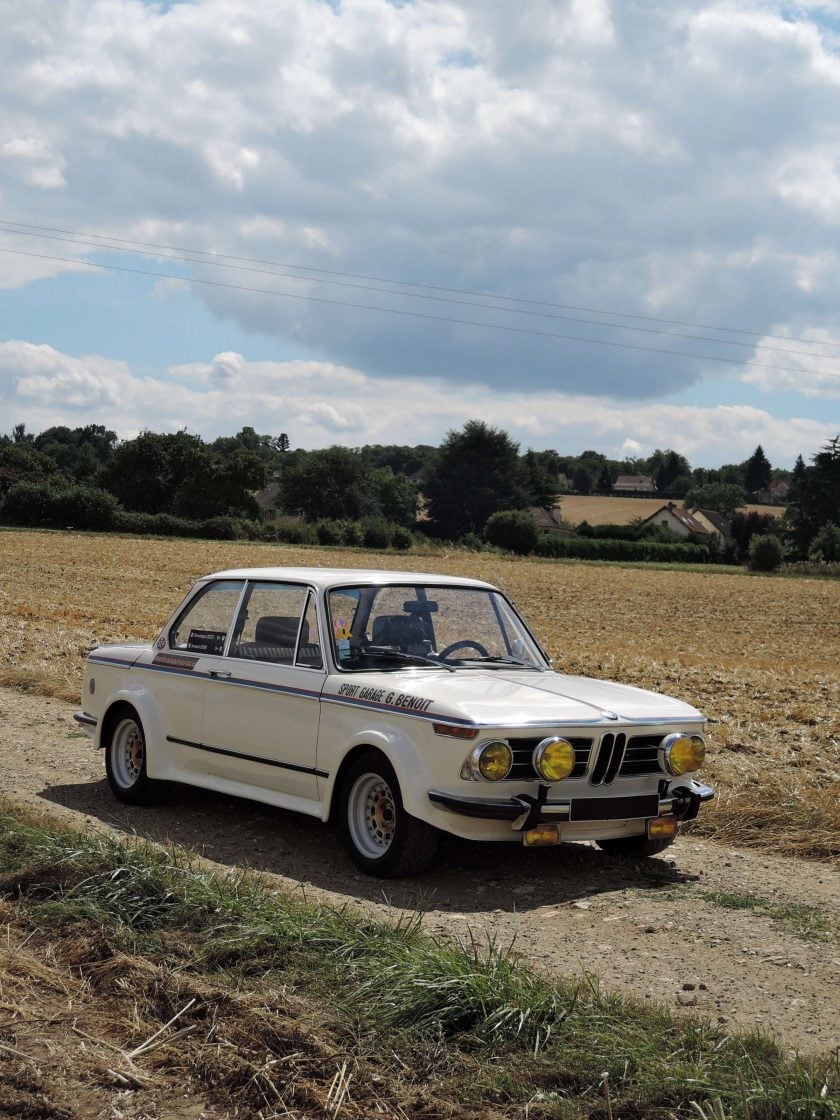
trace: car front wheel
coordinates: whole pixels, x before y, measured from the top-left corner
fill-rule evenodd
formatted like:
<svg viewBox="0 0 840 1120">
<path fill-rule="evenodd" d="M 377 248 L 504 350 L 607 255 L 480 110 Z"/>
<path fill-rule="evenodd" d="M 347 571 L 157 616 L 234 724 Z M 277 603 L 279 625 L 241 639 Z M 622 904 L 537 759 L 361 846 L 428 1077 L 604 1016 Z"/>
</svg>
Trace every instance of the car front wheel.
<svg viewBox="0 0 840 1120">
<path fill-rule="evenodd" d="M 349 767 L 343 781 L 340 800 L 340 824 L 343 841 L 351 858 L 362 871 L 378 877 L 410 876 L 425 870 L 431 863 L 436 853 L 440 835 L 437 829 L 407 813 L 403 806 L 398 782 L 392 767 L 386 758 L 377 752 L 370 752 L 356 759 Z"/>
<path fill-rule="evenodd" d="M 648 839 L 645 834 L 607 839 L 596 841 L 599 847 L 608 854 L 621 856 L 629 858 L 642 858 L 654 856 L 668 848 L 673 842 L 673 838 L 661 839 Z"/>
<path fill-rule="evenodd" d="M 168 791 L 168 783 L 153 780 L 148 777 L 145 735 L 138 715 L 130 706 L 124 705 L 115 712 L 110 721 L 105 743 L 106 774 L 111 790 L 120 801 L 132 805 L 150 805 L 164 800 Z"/>
</svg>

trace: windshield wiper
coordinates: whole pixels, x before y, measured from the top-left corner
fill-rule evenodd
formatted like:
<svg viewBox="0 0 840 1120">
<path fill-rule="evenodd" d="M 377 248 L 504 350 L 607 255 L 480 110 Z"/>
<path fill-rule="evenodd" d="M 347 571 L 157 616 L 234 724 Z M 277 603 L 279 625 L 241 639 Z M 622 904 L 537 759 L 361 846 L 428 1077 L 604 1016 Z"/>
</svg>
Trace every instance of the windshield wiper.
<svg viewBox="0 0 840 1120">
<path fill-rule="evenodd" d="M 477 663 L 495 663 L 515 666 L 523 668 L 534 668 L 519 659 L 509 656 L 503 655 L 488 655 L 486 656 L 480 656 L 460 658 L 458 662 Z"/>
<path fill-rule="evenodd" d="M 419 664 L 428 664 L 438 668 L 443 668 L 451 672 L 455 671 L 454 667 L 438 658 L 421 654 L 408 653 L 388 646 L 368 646 L 359 651 L 359 658 L 365 658 L 370 657 L 380 659 Z"/>
</svg>

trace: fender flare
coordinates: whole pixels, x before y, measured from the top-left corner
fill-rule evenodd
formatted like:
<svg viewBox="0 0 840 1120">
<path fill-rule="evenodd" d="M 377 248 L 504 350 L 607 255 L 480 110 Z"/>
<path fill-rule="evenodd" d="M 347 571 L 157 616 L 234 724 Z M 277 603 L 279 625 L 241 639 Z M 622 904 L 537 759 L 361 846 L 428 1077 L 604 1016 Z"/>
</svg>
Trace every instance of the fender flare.
<svg viewBox="0 0 840 1120">
<path fill-rule="evenodd" d="M 109 696 L 98 724 L 94 744 L 97 749 L 104 748 L 105 744 L 104 738 L 109 727 L 113 711 L 119 704 L 127 704 L 136 711 L 142 725 L 146 747 L 146 764 L 148 776 L 155 779 L 165 779 L 170 776 L 163 730 L 158 709 L 153 697 L 147 689 L 141 687 L 120 689 Z"/>
<path fill-rule="evenodd" d="M 344 773 L 353 760 L 361 754 L 371 750 L 378 751 L 389 761 L 396 775 L 404 807 L 410 815 L 426 820 L 430 818 L 427 791 L 431 777 L 417 765 L 424 760 L 416 744 L 397 727 L 366 729 L 355 733 L 335 755 L 337 764 L 327 779 L 321 784 L 322 819 L 326 821 L 333 816 L 337 808 Z"/>
</svg>

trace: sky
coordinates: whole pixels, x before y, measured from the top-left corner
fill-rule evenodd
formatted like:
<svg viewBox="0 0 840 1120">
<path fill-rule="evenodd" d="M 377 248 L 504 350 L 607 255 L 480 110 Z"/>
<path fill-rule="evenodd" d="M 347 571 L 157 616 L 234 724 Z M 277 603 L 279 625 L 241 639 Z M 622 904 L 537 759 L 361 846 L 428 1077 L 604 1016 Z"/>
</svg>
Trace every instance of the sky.
<svg viewBox="0 0 840 1120">
<path fill-rule="evenodd" d="M 840 2 L 680 0 L 201 0 L 169 4 L 122 0 L 3 0 L 0 28 L 0 432 L 100 423 L 129 439 L 143 429 L 229 436 L 245 425 L 290 438 L 292 447 L 433 443 L 475 418 L 507 431 L 522 446 L 574 454 L 591 447 L 619 460 L 673 447 L 697 467 L 744 461 L 760 443 L 775 467 L 811 457 L 840 427 Z"/>
</svg>

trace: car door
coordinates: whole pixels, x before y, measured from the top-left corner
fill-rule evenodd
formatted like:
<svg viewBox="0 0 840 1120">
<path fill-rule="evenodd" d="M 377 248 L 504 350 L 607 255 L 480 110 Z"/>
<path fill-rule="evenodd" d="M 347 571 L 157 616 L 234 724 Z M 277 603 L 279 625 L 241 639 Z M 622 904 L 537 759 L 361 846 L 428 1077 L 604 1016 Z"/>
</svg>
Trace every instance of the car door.
<svg viewBox="0 0 840 1120">
<path fill-rule="evenodd" d="M 137 668 L 144 669 L 159 712 L 165 756 L 178 771 L 202 772 L 201 754 L 197 752 L 203 734 L 204 712 L 208 689 L 220 661 L 245 588 L 245 579 L 233 580 L 217 580 L 201 585 L 184 605 L 155 647 L 138 659 Z"/>
<path fill-rule="evenodd" d="M 316 751 L 321 691 L 326 680 L 314 591 L 302 584 L 262 580 L 248 583 L 229 642 L 208 689 L 204 713 L 203 739 L 206 770 L 225 781 L 279 794 L 278 803 L 312 813 L 320 813 L 317 786 Z"/>
</svg>

